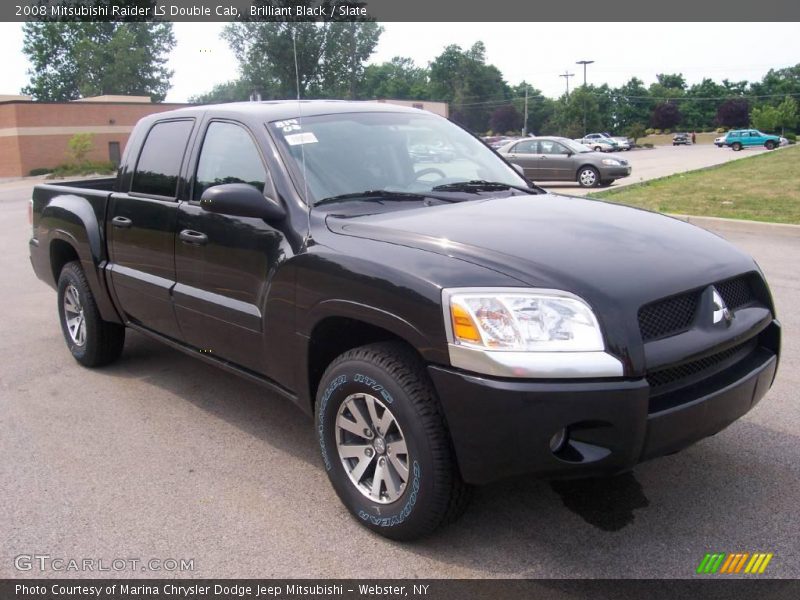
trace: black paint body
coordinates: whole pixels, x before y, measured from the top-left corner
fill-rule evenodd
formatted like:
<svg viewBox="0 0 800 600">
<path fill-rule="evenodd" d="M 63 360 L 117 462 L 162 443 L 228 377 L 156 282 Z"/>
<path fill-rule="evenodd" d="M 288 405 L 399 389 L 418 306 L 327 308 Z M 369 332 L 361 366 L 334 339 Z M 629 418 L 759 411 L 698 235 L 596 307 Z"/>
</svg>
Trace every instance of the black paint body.
<svg viewBox="0 0 800 600">
<path fill-rule="evenodd" d="M 298 117 L 298 103 L 252 103 L 191 108 L 146 117 L 137 125 L 125 151 L 117 178 L 36 186 L 33 199 L 34 233 L 29 248 L 35 273 L 53 287 L 64 261 L 80 259 L 104 320 L 118 322 L 274 389 L 312 413 L 317 381 L 333 349 L 346 350 L 342 340 L 400 339 L 414 348 L 426 365 L 443 406 L 463 477 L 474 484 L 524 472 L 555 477 L 619 472 L 647 458 L 672 452 L 721 429 L 753 407 L 772 383 L 779 355 L 780 329 L 766 283 L 754 261 L 719 237 L 678 220 L 645 211 L 595 201 L 544 194 L 482 199 L 433 206 L 410 202 L 345 202 L 307 210 L 301 182 L 294 179 L 264 123 Z M 590 303 L 602 329 L 607 351 L 623 361 L 623 378 L 575 381 L 500 379 L 460 371 L 450 366 L 441 301 L 443 287 L 544 287 L 572 292 Z M 191 192 L 204 131 L 211 121 L 237 122 L 256 142 L 269 175 L 263 193 L 286 214 L 278 220 L 228 216 L 204 210 Z M 759 280 L 759 305 L 744 309 L 729 328 L 694 327 L 683 333 L 645 344 L 636 315 L 643 305 L 744 274 Z M 193 121 L 174 198 L 152 197 L 131 192 L 132 173 L 149 129 L 166 118 Z M 697 361 L 749 340 L 752 346 L 748 356 L 669 396 L 669 406 L 655 405 L 646 377 L 650 371 Z M 302 102 L 302 115 L 371 111 L 415 111 L 376 103 Z M 550 435 L 568 426 L 575 454 L 556 456 L 548 449 Z M 199 245 L 183 232 L 205 236 Z"/>
</svg>

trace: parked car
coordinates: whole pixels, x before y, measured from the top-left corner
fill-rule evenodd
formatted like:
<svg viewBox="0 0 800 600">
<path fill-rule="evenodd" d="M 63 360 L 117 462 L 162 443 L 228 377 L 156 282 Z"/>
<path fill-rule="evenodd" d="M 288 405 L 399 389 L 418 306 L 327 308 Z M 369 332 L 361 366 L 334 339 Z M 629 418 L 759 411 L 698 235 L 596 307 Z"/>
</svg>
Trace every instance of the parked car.
<svg viewBox="0 0 800 600">
<path fill-rule="evenodd" d="M 725 141 L 726 135 L 723 135 L 716 138 L 715 137 L 714 144 L 719 148 L 724 147 L 725 145 Z"/>
<path fill-rule="evenodd" d="M 725 138 L 725 145 L 731 147 L 734 151 L 738 151 L 747 146 L 763 146 L 768 149 L 771 150 L 781 145 L 781 137 L 775 135 L 765 134 L 755 129 L 747 129 L 745 130 L 733 130 L 728 132 Z"/>
<path fill-rule="evenodd" d="M 592 150 L 599 152 L 613 152 L 618 150 L 619 146 L 617 142 L 601 134 L 596 133 L 592 134 L 589 134 L 583 138 L 573 140 L 584 145 Z"/>
<path fill-rule="evenodd" d="M 421 536 L 454 519 L 466 508 L 470 486 L 513 476 L 572 477 L 616 474 L 654 457 L 673 453 L 725 428 L 755 406 L 771 386 L 778 363 L 781 333 L 767 283 L 754 260 L 721 238 L 678 219 L 613 203 L 551 195 L 532 185 L 506 161 L 448 119 L 415 109 L 375 103 L 312 101 L 195 106 L 148 115 L 132 131 L 116 178 L 37 185 L 32 192 L 30 258 L 35 274 L 57 290 L 56 310 L 68 352 L 84 367 L 100 367 L 123 355 L 126 328 L 263 386 L 266 394 L 287 398 L 313 418 L 320 462 L 337 494 L 357 522 L 389 538 L 407 540 Z M 415 165 L 408 154 L 410 139 L 440 140 L 459 155 L 441 166 Z M 307 474 L 286 472 L 271 485 L 306 486 L 309 506 L 323 497 Z M 102 379 L 103 371 L 89 378 L 71 377 L 64 385 L 88 388 Z M 569 149 L 573 157 L 596 158 L 569 140 L 548 140 Z M 679 487 L 692 469 L 677 469 L 670 485 Z M 192 385 L 173 372 L 177 386 L 190 395 Z M 266 494 L 264 511 L 283 496 Z M 69 421 L 52 435 L 70 436 Z M 44 371 L 55 361 L 39 356 Z"/>
<path fill-rule="evenodd" d="M 673 146 L 682 145 L 692 145 L 691 136 L 689 133 L 676 133 L 673 135 L 672 144 Z"/>
<path fill-rule="evenodd" d="M 567 138 L 542 136 L 520 140 L 507 144 L 497 151 L 508 161 L 521 167 L 525 176 L 534 181 L 576 181 L 583 187 L 592 187 L 600 185 L 610 185 L 614 180 L 629 176 L 631 172 L 631 167 L 627 160 L 617 157 L 604 156 L 600 153 L 590 150 L 585 146 Z"/>
<path fill-rule="evenodd" d="M 634 147 L 634 142 L 632 139 L 625 136 L 611 136 L 609 132 L 604 132 L 602 135 L 616 142 L 619 150 L 629 151 L 630 149 Z"/>
<path fill-rule="evenodd" d="M 409 147 L 409 154 L 415 162 L 448 162 L 454 159 L 455 155 L 454 149 L 446 146 L 440 142 L 436 142 L 432 144 L 419 143 Z"/>
</svg>

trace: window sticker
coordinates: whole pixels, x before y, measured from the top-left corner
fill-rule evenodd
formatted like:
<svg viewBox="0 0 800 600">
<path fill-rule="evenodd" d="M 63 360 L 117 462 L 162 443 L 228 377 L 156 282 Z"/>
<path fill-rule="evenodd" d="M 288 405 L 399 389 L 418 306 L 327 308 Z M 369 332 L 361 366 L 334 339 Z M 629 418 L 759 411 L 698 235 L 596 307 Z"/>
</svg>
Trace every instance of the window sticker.
<svg viewBox="0 0 800 600">
<path fill-rule="evenodd" d="M 311 143 L 315 143 L 319 142 L 313 132 L 304 132 L 302 133 L 298 133 L 286 135 L 285 134 L 285 138 L 288 144 L 292 146 L 307 144 Z"/>
<path fill-rule="evenodd" d="M 292 131 L 300 130 L 301 128 L 298 123 L 297 119 L 288 119 L 290 120 L 279 121 L 275 123 L 276 127 L 282 129 L 284 133 L 288 133 Z"/>
</svg>

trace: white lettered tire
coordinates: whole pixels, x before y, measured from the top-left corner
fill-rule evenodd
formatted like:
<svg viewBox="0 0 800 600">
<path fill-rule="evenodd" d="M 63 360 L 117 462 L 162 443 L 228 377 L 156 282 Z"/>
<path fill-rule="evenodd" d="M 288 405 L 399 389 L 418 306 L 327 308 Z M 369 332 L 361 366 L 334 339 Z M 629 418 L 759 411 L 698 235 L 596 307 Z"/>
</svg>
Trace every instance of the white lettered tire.
<svg viewBox="0 0 800 600">
<path fill-rule="evenodd" d="M 399 343 L 377 343 L 350 350 L 339 357 L 326 369 L 318 388 L 315 410 L 315 422 L 324 466 L 335 490 L 346 507 L 360 523 L 386 537 L 397 540 L 410 540 L 424 536 L 461 515 L 467 504 L 469 489 L 461 479 L 456 466 L 450 439 L 435 392 L 419 359 L 413 351 Z"/>
</svg>

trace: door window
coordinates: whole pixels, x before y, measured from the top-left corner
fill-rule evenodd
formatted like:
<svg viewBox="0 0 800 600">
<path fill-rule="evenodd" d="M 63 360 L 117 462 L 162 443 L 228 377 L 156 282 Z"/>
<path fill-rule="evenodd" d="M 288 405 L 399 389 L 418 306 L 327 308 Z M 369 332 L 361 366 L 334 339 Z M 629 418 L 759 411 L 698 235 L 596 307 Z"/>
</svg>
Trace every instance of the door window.
<svg viewBox="0 0 800 600">
<path fill-rule="evenodd" d="M 249 184 L 263 191 L 266 180 L 266 170 L 254 141 L 248 132 L 240 126 L 226 122 L 212 122 L 207 129 L 198 164 L 193 196 L 193 200 L 199 200 L 205 190 L 217 185 L 232 183 L 242 183 Z"/>
<path fill-rule="evenodd" d="M 557 142 L 550 140 L 540 140 L 539 145 L 540 150 L 538 151 L 542 154 L 554 155 L 555 154 L 566 154 L 566 150 L 564 146 Z"/>
<path fill-rule="evenodd" d="M 513 149 L 512 152 L 522 154 L 535 154 L 537 151 L 537 141 L 533 140 L 519 142 Z"/>
<path fill-rule="evenodd" d="M 159 122 L 153 126 L 149 132 L 139 156 L 130 191 L 143 194 L 173 198 L 177 196 L 177 186 L 183 157 L 193 125 L 193 120 Z"/>
</svg>

